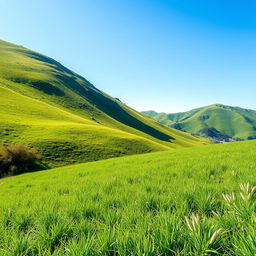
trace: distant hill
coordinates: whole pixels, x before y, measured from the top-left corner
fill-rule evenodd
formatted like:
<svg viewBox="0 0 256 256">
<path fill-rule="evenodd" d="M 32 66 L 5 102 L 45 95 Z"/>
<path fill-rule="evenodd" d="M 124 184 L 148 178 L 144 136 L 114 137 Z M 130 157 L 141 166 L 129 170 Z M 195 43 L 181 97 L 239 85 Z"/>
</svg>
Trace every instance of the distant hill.
<svg viewBox="0 0 256 256">
<path fill-rule="evenodd" d="M 256 139 L 256 111 L 242 108 L 238 107 L 233 107 L 220 104 L 216 104 L 204 107 L 191 110 L 191 111 L 172 114 L 160 113 L 153 111 L 147 111 L 141 112 L 144 114 L 153 118 L 163 124 L 198 136 L 207 137 L 219 140 L 239 140 Z"/>
<path fill-rule="evenodd" d="M 25 143 L 37 148 L 43 156 L 45 163 L 52 167 L 113 157 L 118 156 L 186 147 L 209 143 L 205 141 L 190 135 L 162 125 L 128 107 L 119 100 L 112 97 L 99 90 L 84 78 L 70 70 L 51 58 L 20 46 L 0 40 L 0 144 Z"/>
</svg>

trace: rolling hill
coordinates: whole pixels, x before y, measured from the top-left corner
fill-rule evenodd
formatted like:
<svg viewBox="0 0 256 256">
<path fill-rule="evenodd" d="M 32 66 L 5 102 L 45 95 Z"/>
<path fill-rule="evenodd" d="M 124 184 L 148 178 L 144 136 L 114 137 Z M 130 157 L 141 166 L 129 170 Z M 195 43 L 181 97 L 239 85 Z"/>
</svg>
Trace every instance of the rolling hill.
<svg viewBox="0 0 256 256">
<path fill-rule="evenodd" d="M 163 124 L 192 134 L 204 137 L 208 137 L 219 140 L 225 140 L 232 139 L 239 140 L 256 139 L 256 111 L 237 107 L 233 107 L 220 104 L 216 104 L 204 107 L 195 109 L 187 112 L 183 112 L 174 114 L 158 113 L 154 111 L 146 111 L 142 113 L 153 118 Z"/>
<path fill-rule="evenodd" d="M 99 90 L 84 78 L 68 69 L 56 61 L 46 56 L 17 45 L 0 40 L 0 144 L 7 144 L 24 143 L 37 148 L 42 155 L 45 163 L 51 167 L 96 160 L 125 155 L 187 147 L 209 143 L 208 142 L 160 124 L 130 108 L 126 105 Z"/>
<path fill-rule="evenodd" d="M 105 160 L 32 173 L 1 179 L 0 188 L 0 229 L 1 233 L 0 256 L 16 255 L 75 256 L 85 255 L 89 256 L 114 255 L 154 256 L 221 255 L 237 256 L 254 255 L 256 250 L 255 237 L 256 224 L 255 220 L 256 194 L 251 192 L 255 187 L 256 153 L 256 141 L 248 141 L 217 145 L 213 145 L 137 155 Z M 246 190 L 238 187 L 241 183 L 246 184 Z M 245 201 L 240 195 L 246 195 Z M 252 193 L 251 198 L 245 193 Z"/>
</svg>

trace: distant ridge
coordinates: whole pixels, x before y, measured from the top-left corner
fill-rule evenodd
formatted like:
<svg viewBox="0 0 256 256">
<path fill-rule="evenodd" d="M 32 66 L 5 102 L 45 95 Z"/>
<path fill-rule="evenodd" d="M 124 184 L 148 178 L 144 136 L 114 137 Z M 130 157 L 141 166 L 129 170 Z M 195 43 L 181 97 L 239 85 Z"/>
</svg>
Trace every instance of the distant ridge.
<svg viewBox="0 0 256 256">
<path fill-rule="evenodd" d="M 141 112 L 144 114 L 153 118 L 163 124 L 173 128 L 187 132 L 191 134 L 214 139 L 219 140 L 245 140 L 256 139 L 256 111 L 242 108 L 229 106 L 221 104 L 214 104 L 209 106 L 198 108 L 190 111 L 171 114 L 163 113 L 158 113 L 154 111 L 147 111 Z"/>
</svg>

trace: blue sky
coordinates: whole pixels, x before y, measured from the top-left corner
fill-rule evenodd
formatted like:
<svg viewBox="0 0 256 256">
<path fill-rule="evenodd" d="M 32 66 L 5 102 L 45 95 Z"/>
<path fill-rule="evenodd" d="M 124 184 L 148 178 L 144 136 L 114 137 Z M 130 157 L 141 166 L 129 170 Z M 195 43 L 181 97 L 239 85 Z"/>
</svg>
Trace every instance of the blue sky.
<svg viewBox="0 0 256 256">
<path fill-rule="evenodd" d="M 4 40 L 19 44 L 52 57 L 89 80 L 98 88 L 121 100 L 137 110 L 146 110 L 153 109 L 158 111 L 171 112 L 183 111 L 198 107 L 215 103 L 219 103 L 256 109 L 255 93 L 256 89 L 256 1 L 252 0 L 243 1 L 233 0 L 133 0 L 126 1 L 118 0 L 18 0 L 0 0 L 0 38 Z"/>
</svg>

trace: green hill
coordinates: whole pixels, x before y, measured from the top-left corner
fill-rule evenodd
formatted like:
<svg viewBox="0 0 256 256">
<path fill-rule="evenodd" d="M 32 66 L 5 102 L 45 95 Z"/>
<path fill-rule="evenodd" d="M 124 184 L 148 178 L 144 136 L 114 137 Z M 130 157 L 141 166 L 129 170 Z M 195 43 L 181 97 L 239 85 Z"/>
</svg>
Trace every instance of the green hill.
<svg viewBox="0 0 256 256">
<path fill-rule="evenodd" d="M 196 109 L 187 112 L 183 112 L 174 114 L 158 113 L 154 111 L 146 111 L 142 113 L 151 117 L 163 124 L 192 134 L 221 140 L 230 138 L 235 139 L 256 139 L 256 111 L 252 110 L 235 107 L 227 106 L 218 104 L 208 106 Z"/>
<path fill-rule="evenodd" d="M 232 256 L 255 255 L 256 248 L 255 241 L 256 230 L 255 213 L 256 201 L 255 194 L 249 197 L 246 192 L 251 193 L 251 186 L 255 186 L 256 154 L 256 141 L 249 141 L 215 145 L 211 145 L 131 156 L 105 160 L 44 171 L 37 172 L 1 179 L 0 188 L 0 229 L 1 233 L 0 256 L 17 255 L 72 256 L 89 255 L 150 256 L 185 255 L 227 255 Z M 250 182 L 245 190 L 240 189 L 239 184 Z M 247 197 L 242 199 L 240 192 Z M 224 198 L 223 194 L 231 197 Z"/>
<path fill-rule="evenodd" d="M 48 57 L 25 48 L 0 40 L 0 144 L 25 143 L 37 148 L 43 156 L 44 162 L 50 166 L 59 166 L 79 162 L 83 162 L 131 154 L 165 150 L 173 148 L 188 147 L 208 143 L 185 133 L 163 126 L 139 113 L 117 100 L 104 93 L 96 88 L 84 78 L 66 68 L 56 61 Z"/>
</svg>

